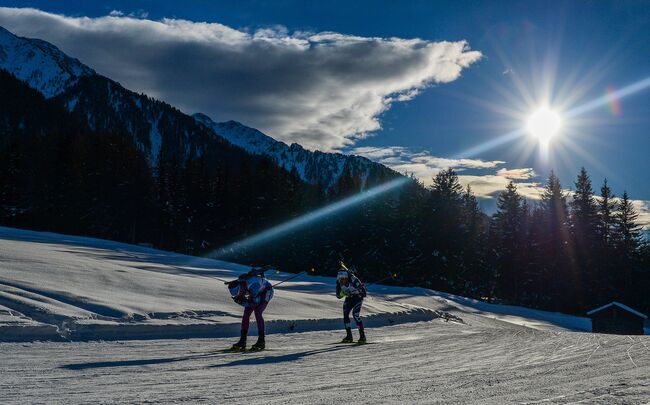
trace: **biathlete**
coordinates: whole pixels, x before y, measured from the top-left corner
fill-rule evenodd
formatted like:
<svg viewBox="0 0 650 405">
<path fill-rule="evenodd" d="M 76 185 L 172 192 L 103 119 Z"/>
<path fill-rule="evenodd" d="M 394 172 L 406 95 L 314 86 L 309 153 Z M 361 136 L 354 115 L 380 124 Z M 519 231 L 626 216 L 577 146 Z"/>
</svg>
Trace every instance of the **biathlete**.
<svg viewBox="0 0 650 405">
<path fill-rule="evenodd" d="M 363 301 L 367 294 L 365 287 L 356 275 L 352 272 L 341 262 L 337 276 L 336 291 L 336 296 L 340 299 L 345 297 L 343 308 L 343 316 L 346 335 L 341 343 L 353 343 L 350 320 L 350 312 L 351 312 L 359 331 L 359 336 L 358 344 L 366 343 L 366 338 L 363 324 L 360 313 Z"/>
<path fill-rule="evenodd" d="M 241 326 L 241 333 L 240 340 L 232 346 L 232 350 L 242 351 L 246 349 L 246 343 L 250 320 L 250 316 L 254 313 L 258 331 L 258 340 L 251 348 L 251 350 L 265 350 L 265 329 L 263 313 L 273 296 L 273 287 L 269 281 L 264 277 L 265 268 L 258 268 L 241 275 L 235 280 L 227 283 L 229 290 L 234 301 L 238 304 L 244 307 L 244 311 Z"/>
</svg>

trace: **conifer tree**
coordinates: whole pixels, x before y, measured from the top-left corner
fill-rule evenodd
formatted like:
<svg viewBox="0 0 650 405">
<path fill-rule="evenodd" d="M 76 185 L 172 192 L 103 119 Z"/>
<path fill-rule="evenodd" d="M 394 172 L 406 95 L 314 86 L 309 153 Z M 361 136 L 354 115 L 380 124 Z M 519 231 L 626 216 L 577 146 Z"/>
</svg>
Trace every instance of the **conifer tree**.
<svg viewBox="0 0 650 405">
<path fill-rule="evenodd" d="M 561 187 L 559 178 L 551 171 L 541 199 L 540 205 L 542 225 L 540 246 L 545 262 L 543 266 L 544 270 L 542 278 L 550 300 L 555 309 L 568 309 L 575 305 L 581 306 L 582 296 L 573 297 L 571 289 L 579 284 L 571 268 L 573 257 L 568 225 L 568 212 L 566 196 Z"/>
<path fill-rule="evenodd" d="M 571 208 L 571 214 L 572 230 L 575 237 L 580 239 L 583 245 L 593 242 L 593 236 L 597 234 L 598 229 L 597 216 L 597 205 L 595 200 L 591 181 L 584 167 L 582 167 L 580 173 L 577 178 L 575 184 L 576 189 L 573 194 L 573 198 L 570 204 Z M 587 248 L 592 246 L 585 246 L 583 247 Z"/>
<path fill-rule="evenodd" d="M 612 234 L 615 223 L 615 216 L 616 204 L 615 197 L 610 188 L 607 179 L 605 179 L 601 188 L 600 199 L 598 203 L 599 225 L 599 236 L 601 237 L 602 241 L 605 246 L 612 246 Z"/>
<path fill-rule="evenodd" d="M 497 290 L 500 297 L 508 299 L 516 300 L 519 295 L 520 280 L 518 272 L 522 271 L 519 259 L 522 247 L 522 226 L 524 221 L 523 212 L 523 198 L 517 191 L 516 185 L 511 181 L 497 199 L 497 211 L 494 215 L 494 222 L 493 235 L 494 239 L 497 271 Z"/>
<path fill-rule="evenodd" d="M 637 222 L 638 215 L 625 190 L 618 205 L 618 208 L 615 217 L 615 224 L 613 237 L 619 254 L 623 254 L 627 258 L 633 258 L 638 252 L 641 241 L 640 227 Z"/>
</svg>

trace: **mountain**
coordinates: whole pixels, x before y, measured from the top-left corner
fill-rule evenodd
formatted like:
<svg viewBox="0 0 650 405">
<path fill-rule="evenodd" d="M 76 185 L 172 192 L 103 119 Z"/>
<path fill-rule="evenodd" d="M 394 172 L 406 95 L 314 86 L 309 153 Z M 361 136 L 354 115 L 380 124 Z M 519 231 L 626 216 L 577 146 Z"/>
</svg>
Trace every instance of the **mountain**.
<svg viewBox="0 0 650 405">
<path fill-rule="evenodd" d="M 83 76 L 96 75 L 94 71 L 77 60 L 68 56 L 51 44 L 42 40 L 17 37 L 2 27 L 0 27 L 0 67 L 12 73 L 18 78 L 43 94 L 47 98 L 54 97 L 72 86 Z"/>
<path fill-rule="evenodd" d="M 178 157 L 182 162 L 208 154 L 215 155 L 215 150 L 221 150 L 220 157 L 238 155 L 233 149 L 241 149 L 255 156 L 266 156 L 288 172 L 294 171 L 305 182 L 318 185 L 325 191 L 349 177 L 356 188 L 362 188 L 385 181 L 399 175 L 391 169 L 362 157 L 333 153 L 311 152 L 296 144 L 289 146 L 258 131 L 236 122 L 215 123 L 204 114 L 196 114 L 193 118 L 168 104 L 126 89 L 116 82 L 97 73 L 77 60 L 68 56 L 53 45 L 41 40 L 18 37 L 0 27 L 0 66 L 41 93 L 47 98 L 52 98 L 86 123 L 92 131 L 106 133 L 127 133 L 131 135 L 136 145 L 147 157 L 152 168 L 158 167 L 161 154 Z"/>
<path fill-rule="evenodd" d="M 213 158 L 223 158 L 227 155 L 231 161 L 246 153 L 197 123 L 194 119 L 168 104 L 126 89 L 116 82 L 97 73 L 77 60 L 70 57 L 54 46 L 42 40 L 19 37 L 0 27 L 0 68 L 4 69 L 48 98 L 63 106 L 77 118 L 85 123 L 91 131 L 99 133 L 125 133 L 131 135 L 136 145 L 147 157 L 151 167 L 158 167 L 161 154 L 177 157 L 184 162 L 191 158 L 197 158 L 207 153 Z"/>
<path fill-rule="evenodd" d="M 360 180 L 360 185 L 362 189 L 371 184 L 398 176 L 396 172 L 382 165 L 363 157 L 338 153 L 326 153 L 318 151 L 308 151 L 298 144 L 294 143 L 289 146 L 268 136 L 256 129 L 248 127 L 235 121 L 216 123 L 204 114 L 199 113 L 192 116 L 199 122 L 212 129 L 215 133 L 252 154 L 268 156 L 287 171 L 295 171 L 302 180 L 312 184 L 319 184 L 326 190 L 336 185 L 345 174 Z"/>
<path fill-rule="evenodd" d="M 55 48 L 40 41 L 16 37 L 2 30 L 2 49 L 4 63 L 0 68 L 0 154 L 0 224 L 21 228 L 45 230 L 148 244 L 164 249 L 194 254 L 203 254 L 310 212 L 359 191 L 399 176 L 396 172 L 361 157 L 308 151 L 297 145 L 288 146 L 239 123 L 214 124 L 205 116 L 192 117 L 168 104 L 126 89 L 118 83 L 84 67 Z M 413 239 L 393 229 L 401 223 L 397 219 L 409 200 L 398 198 L 396 191 L 348 208 L 342 215 L 331 216 L 318 227 L 304 227 L 302 231 L 284 234 L 278 243 L 231 251 L 234 258 L 249 263 L 281 263 L 285 268 L 299 271 L 305 268 L 330 268 L 347 251 L 373 259 L 372 268 L 384 268 L 384 256 L 377 253 L 377 246 L 390 244 L 385 235 L 408 242 Z M 18 60 L 36 60 L 28 76 Z"/>
</svg>

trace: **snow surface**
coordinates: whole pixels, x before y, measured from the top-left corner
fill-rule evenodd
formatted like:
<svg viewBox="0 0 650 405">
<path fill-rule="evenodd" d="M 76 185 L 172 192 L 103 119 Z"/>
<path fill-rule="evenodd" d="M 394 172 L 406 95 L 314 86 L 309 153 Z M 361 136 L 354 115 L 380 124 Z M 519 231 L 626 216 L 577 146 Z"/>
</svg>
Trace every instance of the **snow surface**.
<svg viewBox="0 0 650 405">
<path fill-rule="evenodd" d="M 334 278 L 305 276 L 279 286 L 266 316 L 269 320 L 268 350 L 257 353 L 229 353 L 223 350 L 232 344 L 237 333 L 241 308 L 231 302 L 225 287 L 216 278 L 229 279 L 248 269 L 241 265 L 174 254 L 143 247 L 95 239 L 0 228 L 0 340 L 28 342 L 0 344 L 0 398 L 2 403 L 165 403 L 188 402 L 265 404 L 394 403 L 647 403 L 650 399 L 650 338 L 643 336 L 617 336 L 568 331 L 586 328 L 588 319 L 516 307 L 495 305 L 420 288 L 372 286 L 362 313 L 367 319 L 370 345 L 360 346 L 337 344 L 341 336 L 340 302 L 333 297 Z M 283 273 L 272 276 L 274 281 L 289 275 Z M 179 340 L 173 337 L 205 337 Z"/>
<path fill-rule="evenodd" d="M 95 74 L 93 70 L 81 63 L 76 59 L 69 57 L 53 45 L 42 40 L 19 37 L 0 27 L 0 67 L 12 73 L 19 79 L 25 82 L 31 87 L 39 91 L 47 98 L 53 97 L 63 92 L 68 88 L 76 83 L 79 76 Z"/>
<path fill-rule="evenodd" d="M 260 353 L 228 353 L 221 350 L 233 343 L 234 338 L 105 342 L 71 342 L 0 343 L 0 392 L 3 404 L 46 403 L 176 403 L 247 404 L 346 404 L 350 403 L 465 404 L 543 403 L 640 404 L 650 401 L 650 341 L 649 337 L 600 335 L 587 333 L 543 331 L 505 324 L 497 328 L 467 325 L 439 320 L 370 329 L 368 335 L 373 344 L 352 346 L 334 344 L 342 337 L 340 332 L 326 331 L 270 335 L 267 339 L 268 350 Z"/>
<path fill-rule="evenodd" d="M 96 239 L 20 230 L 0 227 L 0 305 L 12 311 L 12 319 L 0 318 L 0 330 L 14 330 L 10 339 L 6 333 L 0 334 L 0 340 L 16 340 L 19 330 L 13 318 L 18 317 L 53 333 L 52 339 L 126 339 L 234 336 L 238 333 L 241 308 L 233 303 L 222 281 L 234 279 L 240 273 L 249 270 L 246 266 L 166 252 L 143 247 Z M 420 288 L 393 287 L 377 285 L 369 288 L 370 296 L 364 304 L 364 316 L 369 327 L 442 318 L 485 325 L 501 322 L 548 330 L 590 330 L 590 319 L 517 307 L 496 305 Z M 266 312 L 270 333 L 334 329 L 340 328 L 341 302 L 334 298 L 335 278 L 304 275 L 278 287 L 274 300 Z M 270 274 L 271 281 L 279 281 L 291 274 Z M 34 340 L 27 330 L 20 340 Z"/>
<path fill-rule="evenodd" d="M 221 280 L 232 280 L 249 267 L 219 261 L 175 254 L 142 247 L 95 239 L 0 228 L 0 304 L 10 309 L 15 314 L 57 331 L 51 339 L 119 339 L 233 336 L 239 333 L 241 308 L 232 302 L 228 291 Z M 270 333 L 277 332 L 334 329 L 340 328 L 341 302 L 334 297 L 334 278 L 308 276 L 291 281 L 279 286 L 274 299 L 265 314 Z M 432 319 L 441 315 L 434 310 L 394 301 L 378 295 L 366 301 L 364 311 L 369 327 Z M 0 319 L 0 340 L 16 340 L 18 324 Z M 269 275 L 274 282 L 291 275 L 280 273 Z M 33 340 L 29 330 L 19 340 Z M 14 331 L 7 339 L 9 329 Z"/>
</svg>

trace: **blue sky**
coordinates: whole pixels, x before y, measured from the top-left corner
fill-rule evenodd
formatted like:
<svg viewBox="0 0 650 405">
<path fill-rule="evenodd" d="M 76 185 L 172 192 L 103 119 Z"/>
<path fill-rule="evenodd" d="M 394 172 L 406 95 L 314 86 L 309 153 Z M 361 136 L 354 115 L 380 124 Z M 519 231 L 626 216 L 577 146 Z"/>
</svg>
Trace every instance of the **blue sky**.
<svg viewBox="0 0 650 405">
<path fill-rule="evenodd" d="M 123 1 L 103 2 L 81 1 L 0 1 L 4 7 L 33 7 L 47 12 L 74 17 L 102 17 L 115 10 L 121 12 L 115 16 L 157 20 L 166 18 L 219 23 L 236 30 L 248 32 L 269 28 L 276 34 L 286 28 L 287 37 L 296 32 L 333 32 L 350 36 L 410 39 L 417 38 L 431 42 L 464 40 L 483 56 L 462 69 L 460 76 L 448 82 L 426 86 L 403 102 L 395 101 L 374 117 L 382 128 L 335 149 L 363 153 L 399 168 L 429 169 L 418 173 L 427 176 L 446 164 L 453 166 L 457 164 L 443 159 L 474 159 L 485 164 L 458 164 L 459 173 L 481 193 L 487 195 L 505 179 L 518 179 L 523 190 L 533 191 L 536 182 L 542 182 L 551 168 L 558 173 L 565 187 L 570 187 L 581 166 L 587 167 L 597 190 L 605 176 L 619 195 L 625 188 L 636 200 L 650 200 L 650 113 L 650 87 L 614 101 L 617 107 L 606 104 L 565 121 L 564 127 L 545 155 L 541 154 L 537 142 L 525 136 L 477 154 L 467 154 L 470 149 L 524 126 L 526 118 L 545 97 L 541 89 L 550 89 L 547 93 L 551 106 L 566 111 L 650 77 L 650 9 L 647 2 L 563 1 L 484 2 L 468 1 L 433 2 L 429 1 L 392 2 L 338 1 L 242 1 L 224 2 L 202 1 Z M 237 106 L 229 106 L 227 110 L 235 115 Z M 52 38 L 42 37 L 68 50 Z M 269 121 L 268 128 L 281 128 Z M 319 142 L 320 137 L 304 141 Z"/>
</svg>

